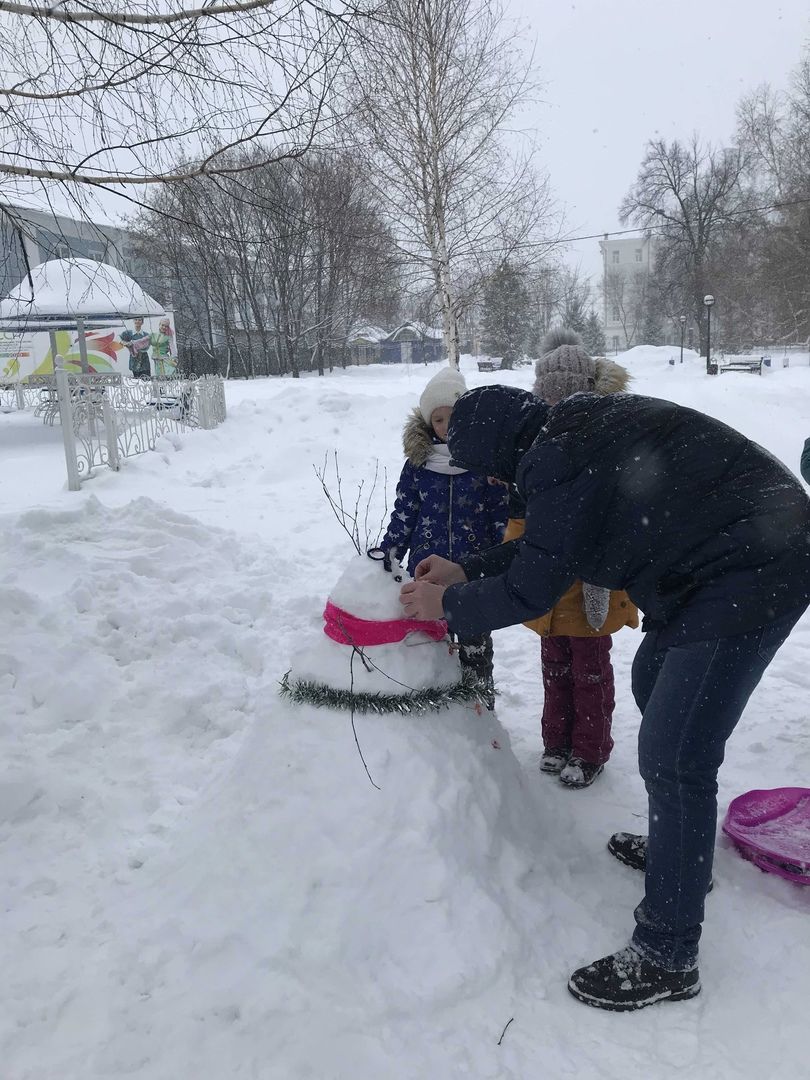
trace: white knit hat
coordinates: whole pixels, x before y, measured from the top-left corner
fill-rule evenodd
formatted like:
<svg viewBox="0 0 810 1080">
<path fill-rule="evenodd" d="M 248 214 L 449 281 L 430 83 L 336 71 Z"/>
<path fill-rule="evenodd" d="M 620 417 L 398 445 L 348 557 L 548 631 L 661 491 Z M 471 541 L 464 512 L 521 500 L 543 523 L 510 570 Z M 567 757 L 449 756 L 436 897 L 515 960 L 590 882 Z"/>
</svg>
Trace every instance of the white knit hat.
<svg viewBox="0 0 810 1080">
<path fill-rule="evenodd" d="M 435 409 L 446 406 L 453 407 L 458 399 L 468 390 L 464 379 L 460 372 L 454 368 L 447 366 L 440 370 L 428 383 L 422 393 L 419 402 L 419 409 L 426 424 L 430 427 L 432 414 Z"/>
</svg>

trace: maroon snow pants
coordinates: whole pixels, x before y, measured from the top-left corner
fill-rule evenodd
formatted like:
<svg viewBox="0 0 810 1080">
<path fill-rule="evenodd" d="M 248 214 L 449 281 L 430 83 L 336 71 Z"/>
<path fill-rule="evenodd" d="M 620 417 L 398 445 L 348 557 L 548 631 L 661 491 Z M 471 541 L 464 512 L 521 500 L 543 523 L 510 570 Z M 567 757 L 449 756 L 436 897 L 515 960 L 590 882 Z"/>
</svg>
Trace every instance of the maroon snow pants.
<svg viewBox="0 0 810 1080">
<path fill-rule="evenodd" d="M 571 749 L 573 755 L 591 763 L 604 764 L 608 759 L 614 744 L 611 735 L 611 723 L 615 700 L 613 669 L 610 661 L 611 637 L 607 636 L 587 638 L 561 636 L 541 638 L 541 659 L 545 697 L 542 718 L 542 734 L 545 749 Z"/>
</svg>

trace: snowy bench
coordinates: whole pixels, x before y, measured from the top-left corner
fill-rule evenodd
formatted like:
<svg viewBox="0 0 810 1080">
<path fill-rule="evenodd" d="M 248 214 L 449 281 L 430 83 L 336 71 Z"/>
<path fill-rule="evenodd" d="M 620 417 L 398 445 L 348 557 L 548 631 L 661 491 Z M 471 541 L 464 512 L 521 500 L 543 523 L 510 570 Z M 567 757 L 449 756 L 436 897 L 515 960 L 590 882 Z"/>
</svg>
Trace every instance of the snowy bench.
<svg viewBox="0 0 810 1080">
<path fill-rule="evenodd" d="M 763 357 L 752 357 L 748 359 L 744 358 L 738 358 L 726 361 L 718 365 L 718 369 L 721 374 L 730 371 L 738 371 L 751 373 L 762 374 Z"/>
<path fill-rule="evenodd" d="M 500 369 L 500 362 L 496 360 L 487 359 L 485 360 L 480 360 L 477 362 L 478 372 L 492 372 Z"/>
</svg>

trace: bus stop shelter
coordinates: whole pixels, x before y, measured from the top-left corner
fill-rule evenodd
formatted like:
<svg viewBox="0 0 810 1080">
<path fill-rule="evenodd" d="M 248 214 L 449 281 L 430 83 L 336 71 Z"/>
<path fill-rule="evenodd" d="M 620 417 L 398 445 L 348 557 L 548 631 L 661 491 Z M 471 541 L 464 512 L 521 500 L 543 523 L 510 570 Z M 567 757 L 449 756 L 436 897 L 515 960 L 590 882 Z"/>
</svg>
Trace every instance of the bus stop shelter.
<svg viewBox="0 0 810 1080">
<path fill-rule="evenodd" d="M 0 329 L 20 333 L 50 332 L 51 354 L 55 365 L 57 353 L 55 334 L 57 330 L 73 330 L 77 336 L 82 372 L 88 371 L 86 334 L 88 330 L 105 329 L 131 318 L 162 316 L 166 313 L 164 307 L 143 290 L 135 280 L 113 266 L 87 259 L 72 258 L 51 260 L 38 264 L 0 303 Z"/>
</svg>

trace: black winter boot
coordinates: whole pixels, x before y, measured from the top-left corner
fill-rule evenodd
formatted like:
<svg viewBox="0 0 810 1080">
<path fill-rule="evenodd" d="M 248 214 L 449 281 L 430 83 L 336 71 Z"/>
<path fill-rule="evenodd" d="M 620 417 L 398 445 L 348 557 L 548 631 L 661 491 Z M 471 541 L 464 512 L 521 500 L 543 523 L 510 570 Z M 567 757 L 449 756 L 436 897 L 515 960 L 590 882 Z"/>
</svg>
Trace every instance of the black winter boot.
<svg viewBox="0 0 810 1080">
<path fill-rule="evenodd" d="M 541 757 L 539 767 L 541 772 L 555 774 L 559 774 L 567 764 L 571 755 L 571 750 L 562 748 L 545 748 Z"/>
<path fill-rule="evenodd" d="M 698 968 L 687 971 L 669 971 L 645 959 L 631 945 L 574 972 L 569 980 L 568 989 L 575 998 L 588 1005 L 610 1011 L 632 1011 L 663 1001 L 680 1001 L 696 996 L 701 990 Z"/>
<path fill-rule="evenodd" d="M 604 765 L 585 761 L 582 757 L 571 756 L 560 772 L 559 777 L 562 784 L 570 788 L 584 788 L 590 786 L 603 771 Z"/>
<path fill-rule="evenodd" d="M 622 863 L 638 871 L 645 872 L 647 860 L 647 836 L 622 832 L 617 832 L 610 837 L 607 846 L 610 853 Z M 713 891 L 713 880 L 710 880 L 707 892 Z"/>
<path fill-rule="evenodd" d="M 646 871 L 647 848 L 647 837 L 643 835 L 618 832 L 610 837 L 607 846 L 611 854 L 621 862 L 635 870 Z"/>
</svg>

